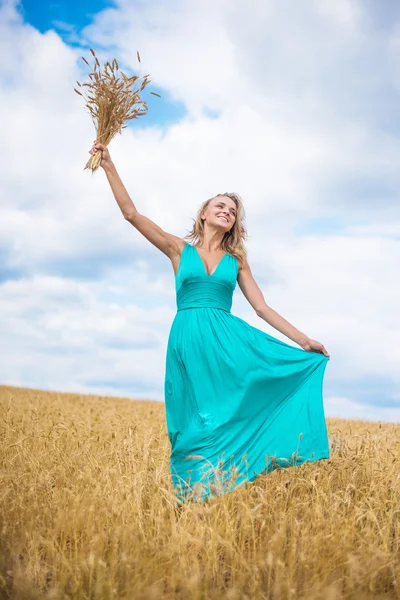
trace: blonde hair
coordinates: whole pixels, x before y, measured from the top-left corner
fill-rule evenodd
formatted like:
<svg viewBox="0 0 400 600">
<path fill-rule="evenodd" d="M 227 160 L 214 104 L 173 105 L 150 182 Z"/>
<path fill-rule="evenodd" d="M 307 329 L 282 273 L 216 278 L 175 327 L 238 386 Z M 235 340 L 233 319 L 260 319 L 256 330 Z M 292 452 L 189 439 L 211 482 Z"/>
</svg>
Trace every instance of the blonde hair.
<svg viewBox="0 0 400 600">
<path fill-rule="evenodd" d="M 201 215 L 211 201 L 221 196 L 227 196 L 235 202 L 236 208 L 236 216 L 234 224 L 230 230 L 224 235 L 221 245 L 221 249 L 225 252 L 237 258 L 238 262 L 243 264 L 247 259 L 247 251 L 243 243 L 247 238 L 247 229 L 245 225 L 245 212 L 242 200 L 238 194 L 234 193 L 225 193 L 223 194 L 218 194 L 202 203 L 198 210 L 192 229 L 184 238 L 195 243 L 193 245 L 201 244 L 204 237 L 204 224 Z"/>
</svg>

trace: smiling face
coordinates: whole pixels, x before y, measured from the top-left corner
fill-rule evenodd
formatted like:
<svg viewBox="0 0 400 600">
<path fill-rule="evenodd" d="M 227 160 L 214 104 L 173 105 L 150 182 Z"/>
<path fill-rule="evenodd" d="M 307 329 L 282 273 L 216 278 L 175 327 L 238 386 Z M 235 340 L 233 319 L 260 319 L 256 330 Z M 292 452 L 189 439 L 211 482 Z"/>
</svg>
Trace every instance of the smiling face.
<svg viewBox="0 0 400 600">
<path fill-rule="evenodd" d="M 233 226 L 236 220 L 237 210 L 235 201 L 227 196 L 218 196 L 210 201 L 206 208 L 203 212 L 201 216 L 205 221 L 206 219 L 208 225 L 221 229 L 224 231 L 229 231 Z"/>
</svg>

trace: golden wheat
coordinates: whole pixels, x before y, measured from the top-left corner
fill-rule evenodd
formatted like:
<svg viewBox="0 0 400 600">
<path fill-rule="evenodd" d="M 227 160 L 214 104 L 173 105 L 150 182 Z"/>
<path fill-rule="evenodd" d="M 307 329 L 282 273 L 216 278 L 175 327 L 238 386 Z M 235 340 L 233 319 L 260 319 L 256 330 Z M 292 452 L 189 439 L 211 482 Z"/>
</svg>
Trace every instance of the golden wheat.
<svg viewBox="0 0 400 600">
<path fill-rule="evenodd" d="M 89 111 L 96 130 L 96 140 L 107 146 L 117 133 L 122 133 L 122 129 L 127 127 L 126 122 L 147 114 L 148 104 L 141 98 L 140 94 L 150 82 L 149 74 L 143 76 L 141 85 L 136 90 L 132 87 L 141 78 L 136 75 L 129 78 L 119 69 L 119 65 L 115 57 L 111 63 L 107 60 L 101 72 L 100 63 L 93 49 L 89 49 L 95 59 L 93 70 L 89 75 L 90 81 L 82 84 L 76 81 L 80 90 L 74 88 L 75 92 L 86 100 L 86 107 Z M 89 168 L 94 172 L 100 166 L 102 157 L 101 151 L 97 151 L 87 162 L 84 169 Z M 141 63 L 139 52 L 137 52 L 138 63 Z M 90 66 L 88 61 L 82 56 L 83 61 Z M 88 87 L 88 95 L 84 91 L 84 87 Z M 161 97 L 155 91 L 149 93 Z"/>
<path fill-rule="evenodd" d="M 205 503 L 192 502 L 177 509 L 169 472 L 169 448 L 164 403 L 42 391 L 0 386 L 1 461 L 0 484 L 0 597 L 21 599 L 58 598 L 80 599 L 185 600 L 256 599 L 359 600 L 400 598 L 400 425 L 327 419 L 332 458 L 272 472 L 237 490 Z"/>
</svg>

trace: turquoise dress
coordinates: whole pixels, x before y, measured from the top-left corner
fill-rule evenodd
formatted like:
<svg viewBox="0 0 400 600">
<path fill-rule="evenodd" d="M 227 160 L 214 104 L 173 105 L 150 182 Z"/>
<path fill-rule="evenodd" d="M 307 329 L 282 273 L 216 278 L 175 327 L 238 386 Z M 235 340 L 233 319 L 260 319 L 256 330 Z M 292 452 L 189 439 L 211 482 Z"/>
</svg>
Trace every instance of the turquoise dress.
<svg viewBox="0 0 400 600">
<path fill-rule="evenodd" d="M 212 274 L 208 275 L 200 255 L 195 247 L 186 242 L 175 278 L 177 309 L 168 338 L 164 389 L 167 427 L 171 446 L 170 463 L 172 482 L 178 504 L 191 500 L 202 501 L 234 490 L 255 479 L 258 474 L 267 473 L 277 468 L 299 465 L 303 462 L 329 458 L 330 454 L 323 404 L 323 379 L 328 357 L 320 353 L 305 351 L 277 339 L 231 313 L 232 297 L 237 283 L 238 263 L 236 258 L 226 253 Z"/>
</svg>

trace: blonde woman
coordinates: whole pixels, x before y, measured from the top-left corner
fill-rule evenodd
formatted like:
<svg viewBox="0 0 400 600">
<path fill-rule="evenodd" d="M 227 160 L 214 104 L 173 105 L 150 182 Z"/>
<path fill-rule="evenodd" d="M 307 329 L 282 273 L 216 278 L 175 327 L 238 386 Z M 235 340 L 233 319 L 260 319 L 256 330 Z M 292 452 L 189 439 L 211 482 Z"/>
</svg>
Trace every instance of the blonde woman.
<svg viewBox="0 0 400 600">
<path fill-rule="evenodd" d="M 106 147 L 95 141 L 90 153 L 101 151 L 103 168 L 124 218 L 171 260 L 175 279 L 177 310 L 169 334 L 166 358 L 165 387 L 166 421 L 171 448 L 170 463 L 172 481 L 178 505 L 191 500 L 203 501 L 210 497 L 226 493 L 278 467 L 286 467 L 330 457 L 323 403 L 323 378 L 329 355 L 324 346 L 298 330 L 268 305 L 251 272 L 244 243 L 247 236 L 242 201 L 237 194 L 225 193 L 206 200 L 199 208 L 192 230 L 183 238 L 168 233 L 137 210 L 123 185 Z M 232 297 L 237 283 L 256 314 L 300 346 L 294 347 L 249 324 L 231 313 Z"/>
</svg>

